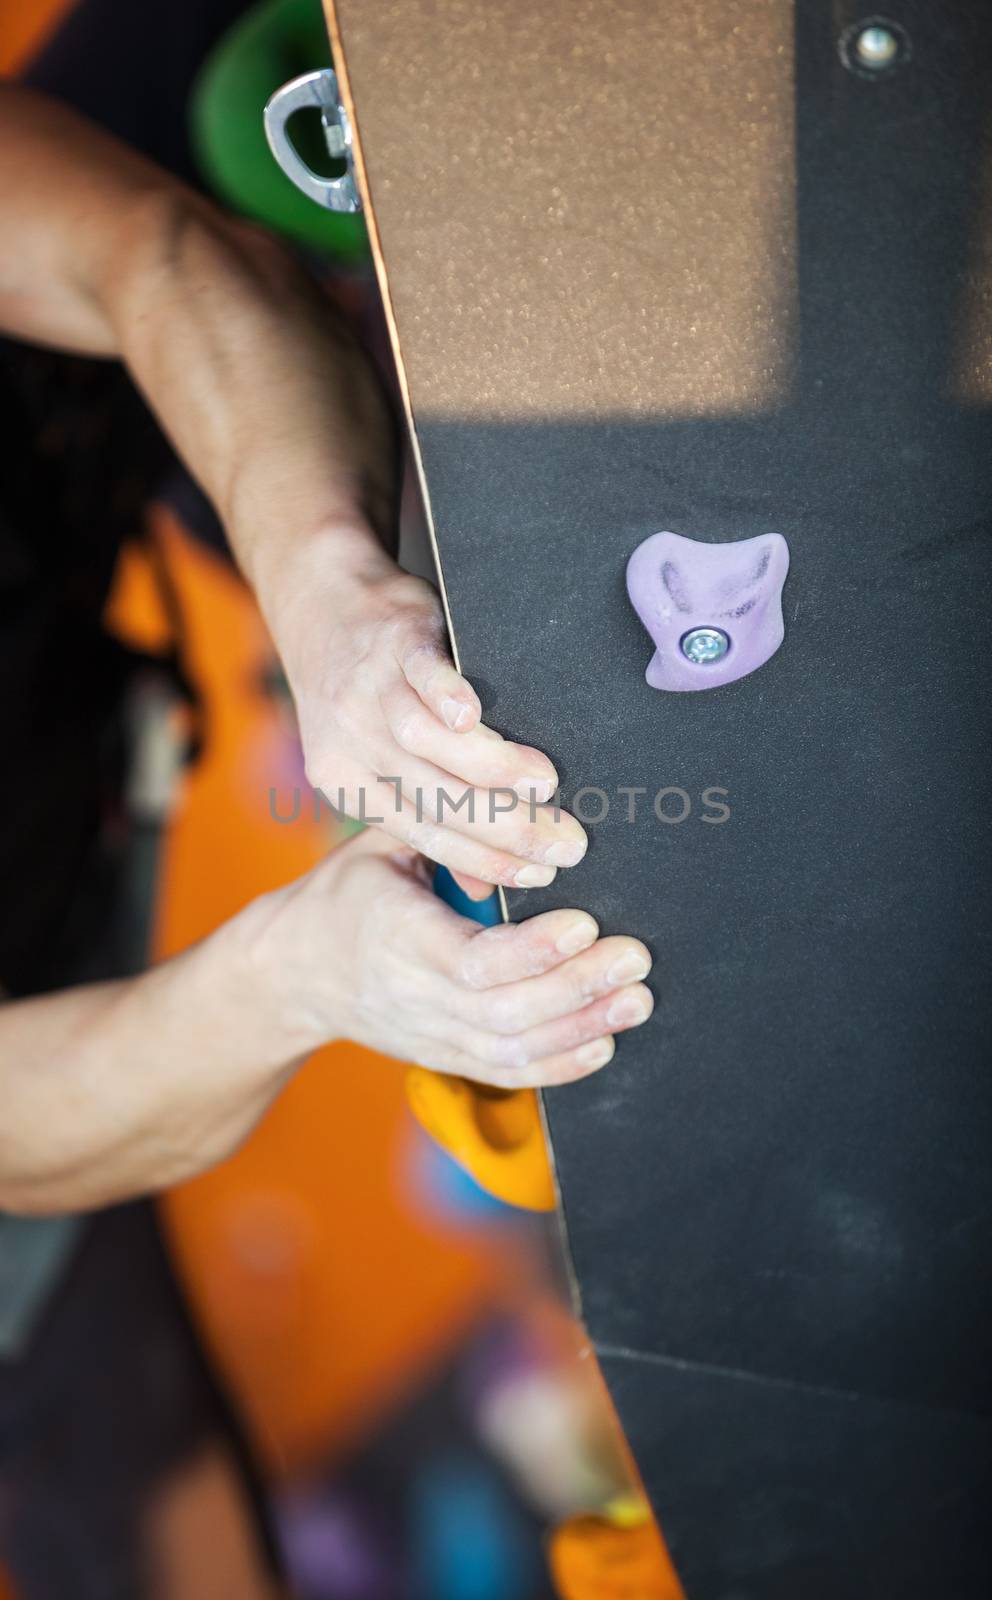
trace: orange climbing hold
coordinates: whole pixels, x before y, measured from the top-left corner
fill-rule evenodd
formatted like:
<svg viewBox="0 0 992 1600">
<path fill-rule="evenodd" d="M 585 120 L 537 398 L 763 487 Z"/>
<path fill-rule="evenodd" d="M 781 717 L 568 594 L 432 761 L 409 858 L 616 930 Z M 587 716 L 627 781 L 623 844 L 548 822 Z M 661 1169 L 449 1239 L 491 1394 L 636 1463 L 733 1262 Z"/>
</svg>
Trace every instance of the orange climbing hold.
<svg viewBox="0 0 992 1600">
<path fill-rule="evenodd" d="M 560 1600 L 685 1600 L 660 1533 L 644 1501 L 625 1500 L 609 1507 L 604 1515 L 584 1515 L 571 1519 L 552 1533 L 548 1553 L 551 1575 Z"/>
<path fill-rule="evenodd" d="M 414 1066 L 408 1072 L 406 1082 L 408 1103 L 423 1128 L 488 1192 L 508 1204 L 534 1211 L 554 1210 L 555 1190 L 536 1093 L 532 1090 L 502 1091 Z"/>
</svg>

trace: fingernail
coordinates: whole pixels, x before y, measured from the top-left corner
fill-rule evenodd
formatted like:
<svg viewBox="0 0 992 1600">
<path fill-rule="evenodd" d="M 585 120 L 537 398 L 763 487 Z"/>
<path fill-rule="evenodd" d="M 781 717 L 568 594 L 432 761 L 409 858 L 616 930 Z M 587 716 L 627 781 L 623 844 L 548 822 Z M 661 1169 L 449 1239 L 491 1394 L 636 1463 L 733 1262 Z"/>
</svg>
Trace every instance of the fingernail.
<svg viewBox="0 0 992 1600">
<path fill-rule="evenodd" d="M 574 955 L 588 948 L 595 942 L 598 935 L 597 925 L 586 916 L 576 919 L 565 928 L 556 942 L 556 948 L 559 953 L 568 956 Z"/>
<path fill-rule="evenodd" d="M 588 842 L 584 839 L 580 841 L 559 841 L 545 851 L 542 858 L 547 864 L 557 867 L 572 867 L 582 860 L 586 852 Z"/>
<path fill-rule="evenodd" d="M 520 779 L 513 786 L 514 792 L 522 799 L 542 804 L 551 799 L 556 790 L 556 781 L 537 777 Z"/>
<path fill-rule="evenodd" d="M 621 984 L 640 980 L 647 976 L 651 964 L 638 952 L 628 952 L 616 960 L 607 970 L 606 981 L 610 984 Z"/>
<path fill-rule="evenodd" d="M 547 886 L 552 882 L 556 874 L 553 868 L 534 866 L 526 866 L 516 873 L 513 881 L 517 886 L 525 888 Z"/>
<path fill-rule="evenodd" d="M 615 1044 L 611 1038 L 604 1038 L 582 1046 L 576 1053 L 576 1061 L 583 1066 L 596 1067 L 604 1065 L 612 1058 L 615 1052 Z"/>
<path fill-rule="evenodd" d="M 444 719 L 449 728 L 454 731 L 460 731 L 467 727 L 472 718 L 472 710 L 462 702 L 450 697 L 442 700 L 441 709 Z"/>
<path fill-rule="evenodd" d="M 650 999 L 643 995 L 628 995 L 616 1000 L 607 1013 L 607 1021 L 610 1026 L 634 1025 L 647 1019 L 651 1009 Z"/>
</svg>

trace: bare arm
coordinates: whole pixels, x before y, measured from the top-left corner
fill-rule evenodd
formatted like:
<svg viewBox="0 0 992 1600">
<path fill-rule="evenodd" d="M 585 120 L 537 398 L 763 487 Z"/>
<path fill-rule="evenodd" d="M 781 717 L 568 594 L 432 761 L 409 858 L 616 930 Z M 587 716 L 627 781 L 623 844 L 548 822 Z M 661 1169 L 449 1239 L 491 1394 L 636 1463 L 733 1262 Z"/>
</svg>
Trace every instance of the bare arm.
<svg viewBox="0 0 992 1600">
<path fill-rule="evenodd" d="M 85 1209 L 179 1182 L 226 1155 L 242 1141 L 291 1070 L 292 1044 L 262 1029 L 263 1007 L 238 1005 L 237 939 L 227 930 L 136 979 L 89 985 L 0 1007 L 0 1209 L 31 1214 Z"/>
<path fill-rule="evenodd" d="M 431 587 L 400 573 L 377 538 L 390 523 L 394 490 L 392 429 L 377 383 L 348 329 L 285 251 L 256 230 L 234 221 L 68 111 L 25 90 L 0 88 L 0 327 L 23 337 L 123 359 L 224 520 L 236 554 L 262 605 L 295 695 L 309 777 L 354 815 L 383 815 L 386 830 L 429 856 L 485 883 L 544 884 L 585 852 L 585 834 L 575 819 L 546 810 L 491 816 L 486 794 L 456 815 L 439 796 L 499 787 L 548 800 L 557 777 L 546 756 L 481 728 L 479 698 L 451 663 L 440 606 Z M 399 775 L 404 803 L 379 779 Z"/>
<path fill-rule="evenodd" d="M 17 336 L 80 352 L 122 357 L 237 540 L 239 557 L 251 568 L 258 530 L 274 517 L 283 533 L 293 527 L 322 527 L 342 540 L 342 565 L 354 551 L 385 560 L 369 532 L 389 530 L 393 484 L 391 424 L 379 388 L 349 329 L 285 252 L 257 229 L 231 219 L 140 157 L 67 110 L 33 93 L 8 86 L 0 89 L 0 326 Z"/>
<path fill-rule="evenodd" d="M 0 1209 L 33 1214 L 88 1208 L 176 1183 L 217 1162 L 238 1146 L 302 1060 L 324 1042 L 347 1037 L 387 1054 L 503 1087 L 550 1085 L 584 1077 L 611 1059 L 614 1031 L 635 1026 L 649 1014 L 652 997 L 640 982 L 651 963 L 645 947 L 630 938 L 598 938 L 593 918 L 576 911 L 555 911 L 517 925 L 488 929 L 456 915 L 432 894 L 421 860 L 370 830 L 337 850 L 306 877 L 252 903 L 204 942 L 136 979 L 90 986 L 0 1006 Z"/>
<path fill-rule="evenodd" d="M 425 790 L 425 821 L 387 812 L 387 827 L 403 841 L 486 881 L 546 882 L 585 845 L 579 824 L 525 808 L 489 826 L 483 798 L 474 823 L 436 826 L 430 816 L 430 785 L 549 785 L 555 774 L 547 758 L 478 727 L 479 701 L 448 660 L 440 609 L 431 588 L 398 573 L 378 540 L 393 494 L 389 424 L 374 381 L 348 333 L 286 254 L 261 235 L 239 226 L 76 117 L 27 91 L 0 87 L 0 327 L 20 337 L 124 360 L 225 520 L 237 553 L 265 611 L 297 697 L 309 772 L 322 787 L 354 796 L 388 773 Z M 644 1018 L 651 999 L 634 978 L 648 967 L 646 952 L 631 940 L 596 940 L 591 919 L 560 911 L 511 928 L 481 931 L 436 902 L 415 859 L 380 835 L 348 845 L 308 878 L 252 905 L 202 945 L 138 979 L 0 1006 L 0 1207 L 40 1212 L 89 1206 L 175 1182 L 233 1150 L 303 1056 L 325 1040 L 348 1036 L 391 1054 L 502 1085 L 560 1083 L 594 1070 L 613 1053 L 609 1035 Z M 615 1013 L 616 990 L 634 982 L 637 1016 Z M 567 922 L 578 925 L 588 949 L 556 943 Z M 615 970 L 624 951 L 635 967 Z"/>
</svg>

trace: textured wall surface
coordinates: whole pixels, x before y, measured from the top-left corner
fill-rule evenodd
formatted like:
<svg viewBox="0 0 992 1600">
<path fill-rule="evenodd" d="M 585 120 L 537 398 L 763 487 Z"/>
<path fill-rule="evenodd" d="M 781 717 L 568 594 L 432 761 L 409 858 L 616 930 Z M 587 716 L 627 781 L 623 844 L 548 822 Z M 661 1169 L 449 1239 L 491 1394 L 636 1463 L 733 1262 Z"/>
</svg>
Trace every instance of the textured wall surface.
<svg viewBox="0 0 992 1600">
<path fill-rule="evenodd" d="M 586 1318 L 693 1600 L 842 1600 L 884 1592 L 922 1600 L 943 1571 L 953 1600 L 979 1600 L 992 1586 L 982 1495 L 987 1492 L 992 1181 L 989 1174 L 989 695 L 986 670 L 992 519 L 992 420 L 975 381 L 981 304 L 992 12 L 960 1 L 896 6 L 910 46 L 893 71 L 874 79 L 845 66 L 839 40 L 859 14 L 847 3 L 778 4 L 579 4 L 337 0 L 337 15 L 460 656 L 496 727 L 550 750 L 567 792 L 597 784 L 612 798 L 585 862 L 545 892 L 510 899 L 514 915 L 576 902 L 655 949 L 658 1004 L 653 1020 L 597 1078 L 546 1098 L 569 1235 Z M 711 541 L 781 532 L 792 550 L 783 648 L 755 675 L 707 694 L 663 695 L 643 683 L 651 646 L 624 596 L 623 565 L 641 539 L 660 528 Z M 656 819 L 650 798 L 665 785 L 686 790 L 692 810 L 678 825 Z M 707 825 L 701 793 L 727 789 L 730 820 Z M 620 788 L 645 789 L 633 824 Z"/>
<path fill-rule="evenodd" d="M 402 236 L 403 271 L 391 281 L 407 359 L 417 376 L 419 410 L 435 416 L 500 418 L 668 414 L 707 415 L 752 408 L 780 395 L 790 376 L 795 286 L 792 54 L 792 10 L 789 0 L 763 0 L 759 6 L 528 4 L 515 0 L 397 0 L 392 4 L 341 7 L 376 215 L 390 240 Z M 732 234 L 732 252 L 714 247 Z"/>
</svg>

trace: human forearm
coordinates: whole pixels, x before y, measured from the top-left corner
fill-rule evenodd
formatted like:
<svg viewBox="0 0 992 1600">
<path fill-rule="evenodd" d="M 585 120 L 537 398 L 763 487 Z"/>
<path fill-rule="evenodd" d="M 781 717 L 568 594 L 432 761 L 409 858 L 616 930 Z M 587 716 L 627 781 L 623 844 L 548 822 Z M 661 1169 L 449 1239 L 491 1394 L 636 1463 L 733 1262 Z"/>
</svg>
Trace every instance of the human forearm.
<svg viewBox="0 0 992 1600">
<path fill-rule="evenodd" d="M 149 226 L 135 216 L 135 251 L 125 270 L 112 265 L 100 289 L 120 353 L 223 519 L 237 557 L 264 604 L 293 580 L 296 558 L 314 542 L 334 545 L 333 567 L 342 583 L 353 570 L 388 568 L 382 542 L 391 532 L 394 458 L 391 424 L 378 381 L 344 320 L 285 251 L 267 237 L 201 206 L 180 190 L 148 198 Z"/>
<path fill-rule="evenodd" d="M 188 1177 L 224 1157 L 241 1142 L 311 1043 L 277 1022 L 235 921 L 195 948 L 135 979 L 72 989 L 0 1007 L 0 1209 L 34 1214 L 87 1208 L 158 1189 Z"/>
<path fill-rule="evenodd" d="M 373 532 L 388 533 L 392 515 L 393 449 L 389 416 L 375 376 L 345 322 L 286 250 L 262 233 L 231 218 L 65 108 L 27 90 L 0 87 L 0 328 L 26 338 L 84 352 L 122 358 L 224 520 L 247 574 L 264 589 L 310 535 L 340 534 L 339 571 L 378 554 Z"/>
<path fill-rule="evenodd" d="M 388 413 L 375 378 L 348 329 L 290 256 L 269 238 L 231 219 L 65 109 L 20 89 L 0 88 L 0 328 L 69 348 L 122 357 L 222 516 L 236 554 L 259 599 L 296 701 L 308 777 L 353 815 L 381 816 L 386 831 L 456 871 L 475 893 L 492 883 L 538 887 L 581 859 L 586 842 L 581 826 L 559 810 L 542 809 L 557 782 L 554 766 L 539 750 L 500 738 L 480 724 L 481 701 L 453 664 L 439 597 L 429 584 L 404 576 L 387 555 L 382 540 L 392 521 L 393 443 Z M 499 788 L 539 805 L 496 817 L 488 791 Z M 381 809 L 381 778 L 397 787 Z"/>
</svg>

